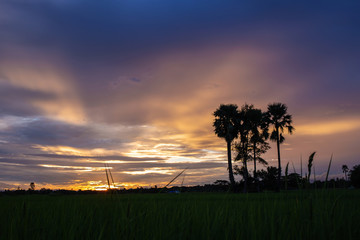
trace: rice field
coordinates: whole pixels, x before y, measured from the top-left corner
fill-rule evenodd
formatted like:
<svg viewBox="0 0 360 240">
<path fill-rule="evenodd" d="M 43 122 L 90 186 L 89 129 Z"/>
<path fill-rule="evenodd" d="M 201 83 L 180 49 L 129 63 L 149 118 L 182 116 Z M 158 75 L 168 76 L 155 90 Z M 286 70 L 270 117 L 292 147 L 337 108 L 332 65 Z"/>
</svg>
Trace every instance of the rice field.
<svg viewBox="0 0 360 240">
<path fill-rule="evenodd" d="M 0 195 L 0 239 L 359 239 L 360 233 L 360 190 L 319 190 L 317 191 L 299 191 L 275 193 L 232 194 L 220 193 L 142 194 L 115 194 L 79 195 L 24 195 L 12 196 Z"/>
</svg>

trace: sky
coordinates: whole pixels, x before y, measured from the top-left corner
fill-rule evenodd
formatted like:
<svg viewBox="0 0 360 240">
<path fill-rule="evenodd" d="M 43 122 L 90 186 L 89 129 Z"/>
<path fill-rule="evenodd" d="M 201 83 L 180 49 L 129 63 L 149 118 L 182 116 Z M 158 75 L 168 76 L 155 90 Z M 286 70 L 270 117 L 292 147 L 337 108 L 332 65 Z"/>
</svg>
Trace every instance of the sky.
<svg viewBox="0 0 360 240">
<path fill-rule="evenodd" d="M 195 185 L 210 184 L 219 179 L 228 180 L 225 140 L 216 136 L 212 125 L 214 118 L 213 113 L 220 104 L 236 104 L 240 107 L 247 103 L 265 111 L 269 103 L 284 102 L 293 118 L 294 135 L 285 135 L 286 140 L 281 146 L 282 164 L 290 163 L 290 172 L 300 172 L 300 157 L 304 168 L 309 155 L 316 150 L 314 164 L 317 177 L 323 179 L 332 153 L 331 177 L 343 177 L 341 165 L 353 166 L 360 163 L 360 150 L 358 140 L 360 136 L 360 30 L 360 2 L 354 1 L 229 1 L 201 0 L 197 1 L 137 0 L 106 1 L 54 0 L 1 0 L 0 5 L 0 189 L 29 188 L 30 182 L 35 182 L 36 188 L 69 189 L 102 189 L 106 185 L 105 162 L 110 167 L 116 186 L 123 188 L 163 186 L 184 169 L 188 168 L 174 185 Z M 272 167 L 277 165 L 276 144 L 271 141 L 271 149 L 263 156 Z"/>
</svg>

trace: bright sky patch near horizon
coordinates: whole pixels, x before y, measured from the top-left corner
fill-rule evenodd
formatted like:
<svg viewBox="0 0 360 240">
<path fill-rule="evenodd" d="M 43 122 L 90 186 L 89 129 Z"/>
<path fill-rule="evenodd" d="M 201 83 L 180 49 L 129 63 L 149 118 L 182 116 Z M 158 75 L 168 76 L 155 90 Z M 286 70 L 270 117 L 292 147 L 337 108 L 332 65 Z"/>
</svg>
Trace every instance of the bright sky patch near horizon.
<svg viewBox="0 0 360 240">
<path fill-rule="evenodd" d="M 109 164 L 117 185 L 125 187 L 162 185 L 171 180 L 174 175 L 188 167 L 183 184 L 190 185 L 211 183 L 218 179 L 227 179 L 226 148 L 225 142 L 214 135 L 212 124 L 214 111 L 221 104 L 233 103 L 240 106 L 248 102 L 265 111 L 268 103 L 281 102 L 287 105 L 296 129 L 294 135 L 286 135 L 286 141 L 281 147 L 283 164 L 290 162 L 300 169 L 300 155 L 305 162 L 310 152 L 317 151 L 315 158 L 316 174 L 322 176 L 325 172 L 330 156 L 334 154 L 331 176 L 342 177 L 341 164 L 347 164 L 350 168 L 359 163 L 360 113 L 360 70 L 359 65 L 360 43 L 360 3 L 356 1 L 303 1 L 299 2 L 283 1 L 270 2 L 266 1 L 153 1 L 131 0 L 101 2 L 97 1 L 41 0 L 35 1 L 5 0 L 0 2 L 0 189 L 21 187 L 28 188 L 31 181 L 39 188 L 98 189 L 105 186 L 104 162 Z M 264 156 L 271 166 L 276 166 L 276 145 L 271 143 L 272 149 Z"/>
</svg>

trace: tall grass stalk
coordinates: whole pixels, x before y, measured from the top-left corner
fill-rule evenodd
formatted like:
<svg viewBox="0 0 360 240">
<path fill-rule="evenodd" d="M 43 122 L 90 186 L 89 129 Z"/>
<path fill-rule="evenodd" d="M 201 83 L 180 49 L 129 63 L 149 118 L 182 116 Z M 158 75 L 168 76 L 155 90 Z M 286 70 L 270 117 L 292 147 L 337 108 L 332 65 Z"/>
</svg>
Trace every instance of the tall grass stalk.
<svg viewBox="0 0 360 240">
<path fill-rule="evenodd" d="M 288 184 L 288 170 L 289 162 L 288 162 L 285 169 L 285 190 L 287 190 Z"/>
<path fill-rule="evenodd" d="M 328 178 L 330 170 L 333 157 L 333 154 L 331 154 L 331 156 L 328 167 L 325 181 L 324 188 L 328 187 L 327 186 Z"/>
<path fill-rule="evenodd" d="M 187 168 L 189 167 L 186 168 L 177 175 L 168 183 L 163 187 L 163 189 L 167 187 L 168 186 L 180 176 L 185 172 L 185 170 L 189 169 Z M 162 192 L 161 190 L 160 192 Z"/>
<path fill-rule="evenodd" d="M 114 188 L 116 188 L 114 180 L 110 169 L 109 164 L 107 164 L 108 171 L 110 175 L 112 182 Z"/>
<path fill-rule="evenodd" d="M 315 165 L 313 165 L 313 172 L 314 176 L 313 174 L 314 180 L 314 182 L 316 182 L 316 178 Z"/>
<path fill-rule="evenodd" d="M 301 170 L 300 174 L 301 176 L 301 180 L 303 177 L 303 173 L 302 160 L 302 153 L 300 156 L 300 164 Z"/>
<path fill-rule="evenodd" d="M 314 156 L 316 152 L 314 152 L 309 156 L 308 163 L 308 168 L 307 181 L 308 187 L 310 186 L 310 182 L 311 170 L 314 158 Z"/>
<path fill-rule="evenodd" d="M 301 181 L 300 183 L 298 177 L 296 177 L 296 181 L 297 185 L 300 190 L 302 189 L 302 186 Z M 297 173 L 295 167 L 293 162 L 292 161 L 293 170 L 296 175 Z M 302 177 L 301 178 L 302 180 Z"/>
<path fill-rule="evenodd" d="M 107 169 L 106 163 L 104 165 L 105 167 L 105 171 L 108 185 L 108 189 L 110 189 L 110 183 Z"/>
</svg>

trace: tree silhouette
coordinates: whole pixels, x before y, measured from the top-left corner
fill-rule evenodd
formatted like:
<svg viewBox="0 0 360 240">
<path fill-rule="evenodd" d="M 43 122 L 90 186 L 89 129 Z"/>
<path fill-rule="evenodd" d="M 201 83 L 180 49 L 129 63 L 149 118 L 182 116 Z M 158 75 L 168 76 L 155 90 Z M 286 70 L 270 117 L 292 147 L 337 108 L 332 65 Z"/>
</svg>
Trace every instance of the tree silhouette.
<svg viewBox="0 0 360 240">
<path fill-rule="evenodd" d="M 238 119 L 238 109 L 237 111 L 238 106 L 234 104 L 226 104 L 228 105 L 221 104 L 220 106 L 213 114 L 215 117 L 213 124 L 215 134 L 220 138 L 224 138 L 227 144 L 228 169 L 229 173 L 229 178 L 231 185 L 233 191 L 235 188 L 235 182 L 233 172 L 231 154 L 231 144 L 233 140 L 237 137 L 238 133 L 237 123 Z"/>
<path fill-rule="evenodd" d="M 264 159 L 259 156 L 266 152 L 270 148 L 268 143 L 265 141 L 269 138 L 268 129 L 268 124 L 266 120 L 266 114 L 259 109 L 250 109 L 248 113 L 249 126 L 250 136 L 250 144 L 251 142 L 250 148 L 252 152 L 252 158 L 254 162 L 254 169 L 253 174 L 257 187 L 257 191 L 259 191 L 259 184 L 256 172 L 257 171 L 256 166 L 257 161 L 263 165 L 267 165 L 267 163 Z"/>
<path fill-rule="evenodd" d="M 245 141 L 240 141 L 236 143 L 235 144 L 235 148 L 237 152 L 237 154 L 235 158 L 235 161 L 241 161 L 243 165 L 239 168 L 240 167 L 236 167 L 236 172 L 243 177 L 244 181 L 244 187 L 243 191 L 246 192 L 247 192 L 247 188 L 249 175 L 247 167 L 247 162 L 250 158 L 251 159 L 249 146 L 249 142 Z"/>
<path fill-rule="evenodd" d="M 277 182 L 278 192 L 280 189 L 281 167 L 280 149 L 280 145 L 285 139 L 283 135 L 285 128 L 289 132 L 287 133 L 292 134 L 294 130 L 294 127 L 290 124 L 292 124 L 292 116 L 288 114 L 287 113 L 287 107 L 285 104 L 279 103 L 268 104 L 267 119 L 268 123 L 272 125 L 273 127 L 270 138 L 271 140 L 276 141 L 277 145 L 278 161 L 278 175 Z"/>
<path fill-rule="evenodd" d="M 277 179 L 278 172 L 278 168 L 270 166 L 269 168 L 268 166 L 266 170 L 263 170 L 263 169 L 257 172 L 258 175 L 264 185 L 265 188 L 270 189 L 274 189 Z"/>
<path fill-rule="evenodd" d="M 350 172 L 350 180 L 353 186 L 357 188 L 360 188 L 360 165 L 355 165 L 351 171 Z"/>
<path fill-rule="evenodd" d="M 347 178 L 347 174 L 349 171 L 349 169 L 347 165 L 342 165 L 342 170 L 345 176 L 345 180 L 347 181 L 348 179 Z"/>
<path fill-rule="evenodd" d="M 245 104 L 241 109 L 238 115 L 237 128 L 238 128 L 239 136 L 239 140 L 240 141 L 235 144 L 235 148 L 237 151 L 237 155 L 235 159 L 235 160 L 240 161 L 242 161 L 243 165 L 242 170 L 242 175 L 244 179 L 244 192 L 247 192 L 248 179 L 249 173 L 248 175 L 247 161 L 251 158 L 250 139 L 250 121 L 249 114 L 254 108 L 254 106 L 252 105 Z"/>
</svg>

